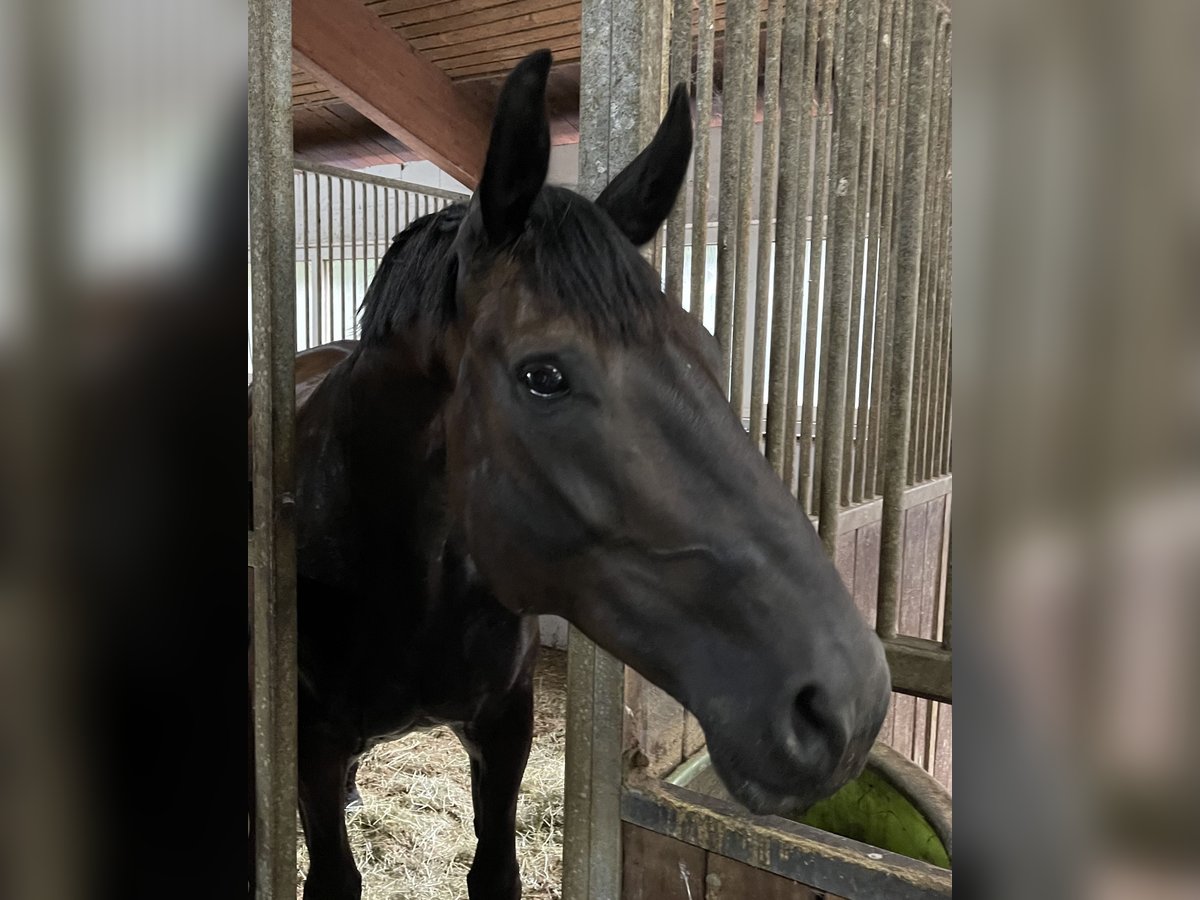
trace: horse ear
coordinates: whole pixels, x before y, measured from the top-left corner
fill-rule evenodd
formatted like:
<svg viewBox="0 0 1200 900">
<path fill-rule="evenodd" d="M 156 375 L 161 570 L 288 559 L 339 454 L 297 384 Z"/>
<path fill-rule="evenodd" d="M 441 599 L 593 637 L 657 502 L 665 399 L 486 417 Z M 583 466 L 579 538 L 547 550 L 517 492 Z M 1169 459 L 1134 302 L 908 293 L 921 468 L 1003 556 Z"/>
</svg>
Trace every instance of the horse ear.
<svg viewBox="0 0 1200 900">
<path fill-rule="evenodd" d="M 500 93 L 485 164 L 477 194 L 486 235 L 492 244 L 501 244 L 517 236 L 522 231 L 530 209 L 546 178 L 549 163 L 550 145 L 549 127 L 545 110 L 545 89 L 552 56 L 549 50 L 540 50 L 529 55 L 510 73 Z"/>
<path fill-rule="evenodd" d="M 685 84 L 681 83 L 674 89 L 667 112 L 650 144 L 623 170 L 613 179 L 595 201 L 636 246 L 642 246 L 652 239 L 670 212 L 685 179 L 692 148 L 693 133 L 688 92 Z"/>
</svg>

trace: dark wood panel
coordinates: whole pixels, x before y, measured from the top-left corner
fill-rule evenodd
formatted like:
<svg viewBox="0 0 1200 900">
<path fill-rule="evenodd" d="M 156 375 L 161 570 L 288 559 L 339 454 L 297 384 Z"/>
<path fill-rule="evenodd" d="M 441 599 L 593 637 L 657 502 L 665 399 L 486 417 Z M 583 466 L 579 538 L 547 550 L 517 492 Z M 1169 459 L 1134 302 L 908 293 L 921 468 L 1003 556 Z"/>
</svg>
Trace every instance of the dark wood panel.
<svg viewBox="0 0 1200 900">
<path fill-rule="evenodd" d="M 949 790 L 952 790 L 952 706 L 948 704 L 941 704 L 938 715 L 936 747 L 932 774 L 936 780 Z"/>
<path fill-rule="evenodd" d="M 704 896 L 706 854 L 703 849 L 628 823 L 622 824 L 622 900 L 701 900 Z"/>
<path fill-rule="evenodd" d="M 881 530 L 881 522 L 873 522 L 858 529 L 855 533 L 856 542 L 854 592 L 855 603 L 867 622 L 874 628 L 876 620 L 876 604 L 878 588 Z"/>
<path fill-rule="evenodd" d="M 854 588 L 856 549 L 856 536 L 854 532 L 845 532 L 838 535 L 837 539 L 835 564 L 849 593 L 853 596 Z"/>
<path fill-rule="evenodd" d="M 821 895 L 810 888 L 778 875 L 751 867 L 743 863 L 710 853 L 708 856 L 704 900 L 820 900 Z"/>
</svg>

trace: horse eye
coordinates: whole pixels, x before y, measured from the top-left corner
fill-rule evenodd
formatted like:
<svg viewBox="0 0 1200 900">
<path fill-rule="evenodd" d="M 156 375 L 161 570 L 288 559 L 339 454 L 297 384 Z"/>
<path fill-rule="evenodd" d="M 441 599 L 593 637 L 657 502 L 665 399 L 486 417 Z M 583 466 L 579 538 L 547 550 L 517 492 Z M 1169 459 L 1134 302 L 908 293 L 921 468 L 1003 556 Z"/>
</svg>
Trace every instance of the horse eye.
<svg viewBox="0 0 1200 900">
<path fill-rule="evenodd" d="M 521 378 L 527 389 L 535 396 L 541 398 L 553 398 L 561 396 L 567 393 L 569 389 L 565 376 L 559 368 L 551 363 L 542 362 L 527 365 L 522 369 Z"/>
</svg>

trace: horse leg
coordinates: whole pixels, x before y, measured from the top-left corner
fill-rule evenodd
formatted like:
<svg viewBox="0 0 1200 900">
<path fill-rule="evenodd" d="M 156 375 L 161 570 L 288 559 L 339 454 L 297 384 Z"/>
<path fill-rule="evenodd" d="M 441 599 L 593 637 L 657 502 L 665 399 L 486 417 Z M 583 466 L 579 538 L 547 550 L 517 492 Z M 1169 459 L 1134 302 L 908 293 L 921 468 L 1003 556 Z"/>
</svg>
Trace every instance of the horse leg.
<svg viewBox="0 0 1200 900">
<path fill-rule="evenodd" d="M 359 765 L 359 761 L 355 759 L 348 769 L 346 783 L 346 802 L 345 809 L 350 810 L 361 809 L 364 805 L 356 783 L 356 778 Z"/>
<path fill-rule="evenodd" d="M 516 853 L 515 824 L 518 793 L 530 750 L 533 728 L 532 680 L 526 675 L 501 701 L 499 706 L 482 714 L 464 728 L 460 736 L 471 758 L 472 791 L 477 848 L 468 877 L 469 900 L 519 900 L 522 891 Z"/>
<path fill-rule="evenodd" d="M 317 737 L 307 741 L 300 740 L 299 775 L 300 811 L 309 858 L 309 868 L 304 885 L 303 900 L 361 900 L 361 879 L 350 848 L 345 819 L 346 780 L 352 753 L 340 744 Z"/>
</svg>

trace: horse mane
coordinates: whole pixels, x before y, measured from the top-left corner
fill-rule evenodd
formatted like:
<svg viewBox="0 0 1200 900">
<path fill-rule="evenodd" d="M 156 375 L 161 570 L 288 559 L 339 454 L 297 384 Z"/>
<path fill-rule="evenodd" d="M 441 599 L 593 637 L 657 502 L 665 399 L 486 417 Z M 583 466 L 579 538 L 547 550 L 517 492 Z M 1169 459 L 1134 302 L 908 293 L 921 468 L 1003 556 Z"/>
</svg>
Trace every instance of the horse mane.
<svg viewBox="0 0 1200 900">
<path fill-rule="evenodd" d="M 649 327 L 667 307 L 658 275 L 601 208 L 569 189 L 546 185 L 535 200 L 522 236 L 501 251 L 519 262 L 522 276 L 531 290 L 604 336 L 628 340 L 650 335 Z M 419 218 L 393 239 L 362 301 L 361 341 L 368 345 L 417 328 L 439 335 L 455 320 L 455 258 L 453 244 L 470 207 L 461 201 Z"/>
</svg>

